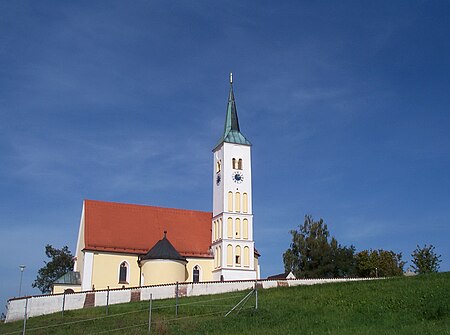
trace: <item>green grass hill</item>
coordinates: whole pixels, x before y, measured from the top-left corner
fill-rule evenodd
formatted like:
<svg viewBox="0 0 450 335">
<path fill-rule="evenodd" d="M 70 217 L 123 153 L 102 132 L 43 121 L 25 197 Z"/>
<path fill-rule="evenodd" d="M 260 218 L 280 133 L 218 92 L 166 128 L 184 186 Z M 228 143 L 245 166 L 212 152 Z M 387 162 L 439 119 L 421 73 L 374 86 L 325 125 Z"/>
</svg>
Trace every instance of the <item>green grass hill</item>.
<svg viewBox="0 0 450 335">
<path fill-rule="evenodd" d="M 242 309 L 238 308 L 228 316 L 224 317 L 226 313 L 249 292 L 236 292 L 220 295 L 185 298 L 179 298 L 178 318 L 175 314 L 175 299 L 160 301 L 153 301 L 151 333 L 158 334 L 300 334 L 450 334 L 450 272 L 435 274 L 370 281 L 339 283 L 258 290 L 258 309 L 255 310 L 255 294 L 252 295 Z M 148 330 L 149 301 L 110 306 L 106 316 L 106 307 L 93 308 L 32 318 L 27 321 L 27 334 L 146 334 Z M 0 324 L 0 334 L 22 334 L 23 321 L 5 324 Z"/>
</svg>

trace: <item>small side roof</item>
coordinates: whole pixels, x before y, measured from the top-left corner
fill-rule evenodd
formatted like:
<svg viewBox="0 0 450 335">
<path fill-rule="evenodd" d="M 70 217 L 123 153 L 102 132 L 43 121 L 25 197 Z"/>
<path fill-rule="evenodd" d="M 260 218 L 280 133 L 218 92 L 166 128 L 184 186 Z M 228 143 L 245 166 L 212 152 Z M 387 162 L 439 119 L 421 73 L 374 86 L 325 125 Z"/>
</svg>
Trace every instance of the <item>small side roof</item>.
<svg viewBox="0 0 450 335">
<path fill-rule="evenodd" d="M 55 284 L 60 284 L 77 285 L 81 285 L 81 277 L 79 272 L 71 271 L 69 271 L 59 278 L 52 283 Z"/>
<path fill-rule="evenodd" d="M 282 273 L 274 275 L 267 277 L 268 280 L 279 280 L 292 279 L 296 279 L 292 272 L 285 272 L 283 273 Z"/>
<path fill-rule="evenodd" d="M 147 254 L 140 258 L 142 260 L 159 259 L 174 260 L 187 261 L 185 257 L 181 256 L 178 252 L 166 237 L 168 231 L 164 231 L 164 237 L 160 240 L 149 250 Z"/>
</svg>

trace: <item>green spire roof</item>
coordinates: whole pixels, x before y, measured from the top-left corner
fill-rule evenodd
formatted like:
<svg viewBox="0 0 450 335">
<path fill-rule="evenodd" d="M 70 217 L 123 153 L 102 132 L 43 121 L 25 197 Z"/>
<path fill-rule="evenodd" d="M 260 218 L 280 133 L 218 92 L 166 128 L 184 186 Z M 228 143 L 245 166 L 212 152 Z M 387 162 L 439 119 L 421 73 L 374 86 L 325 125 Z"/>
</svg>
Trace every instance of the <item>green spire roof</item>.
<svg viewBox="0 0 450 335">
<path fill-rule="evenodd" d="M 248 145 L 252 145 L 240 131 L 235 100 L 234 95 L 232 83 L 232 74 L 230 74 L 230 89 L 228 99 L 226 116 L 225 123 L 224 132 L 222 136 L 219 140 L 217 144 L 215 145 L 214 150 L 224 142 Z"/>
</svg>

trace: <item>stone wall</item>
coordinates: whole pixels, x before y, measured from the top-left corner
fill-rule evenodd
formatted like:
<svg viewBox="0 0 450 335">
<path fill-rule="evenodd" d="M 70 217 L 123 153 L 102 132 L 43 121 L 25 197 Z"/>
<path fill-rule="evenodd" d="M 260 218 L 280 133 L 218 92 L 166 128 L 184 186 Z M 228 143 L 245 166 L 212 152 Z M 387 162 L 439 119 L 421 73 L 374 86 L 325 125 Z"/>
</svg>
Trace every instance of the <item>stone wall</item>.
<svg viewBox="0 0 450 335">
<path fill-rule="evenodd" d="M 149 300 L 152 293 L 152 300 L 174 298 L 176 294 L 176 284 L 167 284 L 165 285 L 160 285 L 120 289 L 93 291 L 66 294 L 42 295 L 10 299 L 7 305 L 7 309 L 6 322 L 10 322 L 23 319 L 25 314 L 25 305 L 27 308 L 27 317 L 34 317 L 59 312 L 61 312 L 64 304 L 64 310 L 73 310 L 97 306 L 105 306 L 109 300 L 110 305 L 114 304 L 127 303 L 131 301 Z M 179 296 L 195 296 L 217 294 L 237 291 L 241 291 L 254 288 L 256 283 L 259 288 L 263 289 L 286 286 L 311 285 L 338 282 L 370 280 L 374 278 L 348 278 L 340 279 L 314 279 L 272 280 L 259 280 L 215 282 L 189 283 L 180 283 L 178 288 Z"/>
</svg>

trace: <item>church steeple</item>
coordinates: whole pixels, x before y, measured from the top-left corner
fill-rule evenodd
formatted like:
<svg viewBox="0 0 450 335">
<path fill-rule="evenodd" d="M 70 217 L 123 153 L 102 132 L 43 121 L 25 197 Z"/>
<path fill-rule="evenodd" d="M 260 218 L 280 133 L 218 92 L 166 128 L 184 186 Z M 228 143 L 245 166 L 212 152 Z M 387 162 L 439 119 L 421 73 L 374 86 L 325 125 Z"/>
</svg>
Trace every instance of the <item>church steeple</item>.
<svg viewBox="0 0 450 335">
<path fill-rule="evenodd" d="M 233 89 L 233 77 L 231 72 L 230 74 L 230 89 L 228 97 L 226 116 L 224 130 L 223 134 L 216 145 L 215 144 L 214 150 L 220 145 L 224 142 L 231 143 L 242 144 L 251 146 L 251 144 L 246 138 L 240 131 L 237 112 L 236 104 Z"/>
<path fill-rule="evenodd" d="M 230 88 L 228 99 L 224 131 L 222 136 L 213 151 L 213 209 L 211 227 L 211 250 L 214 257 L 213 280 L 230 280 L 255 279 L 259 278 L 259 268 L 254 246 L 252 196 L 252 183 L 251 144 L 240 131 L 235 99 L 233 89 L 233 77 L 230 73 Z"/>
</svg>

